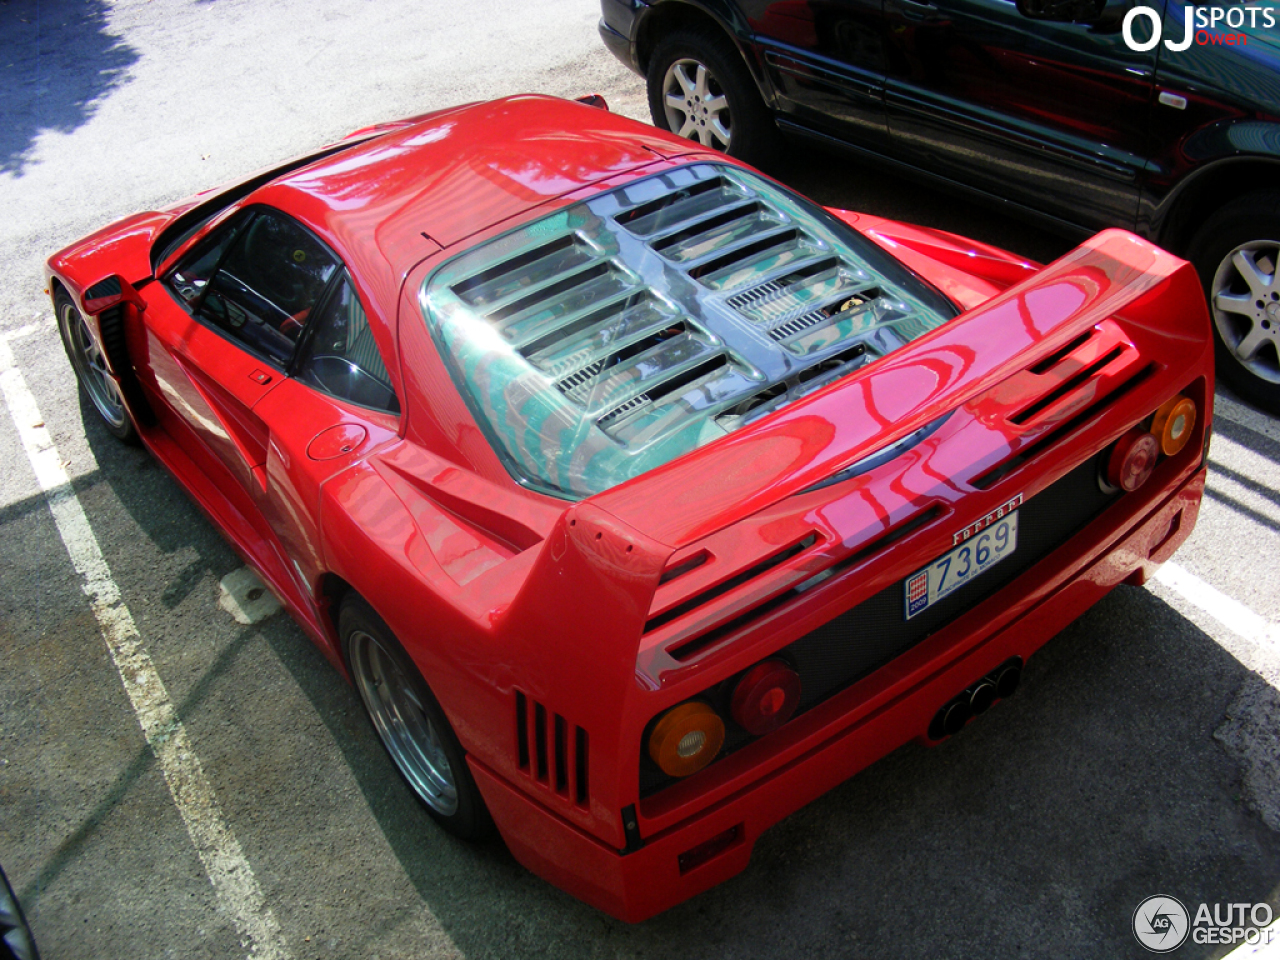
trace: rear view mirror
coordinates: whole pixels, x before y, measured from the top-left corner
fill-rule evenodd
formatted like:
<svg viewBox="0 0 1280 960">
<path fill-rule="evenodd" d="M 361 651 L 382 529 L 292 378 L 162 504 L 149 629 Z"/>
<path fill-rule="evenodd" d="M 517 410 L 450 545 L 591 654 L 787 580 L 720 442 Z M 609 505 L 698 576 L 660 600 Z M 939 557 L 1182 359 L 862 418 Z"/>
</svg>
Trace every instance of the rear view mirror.
<svg viewBox="0 0 1280 960">
<path fill-rule="evenodd" d="M 146 309 L 146 302 L 131 284 L 118 275 L 112 275 L 93 284 L 86 289 L 83 298 L 83 305 L 85 312 L 91 315 L 99 315 L 111 308 L 126 302 L 132 304 L 140 313 Z"/>
</svg>

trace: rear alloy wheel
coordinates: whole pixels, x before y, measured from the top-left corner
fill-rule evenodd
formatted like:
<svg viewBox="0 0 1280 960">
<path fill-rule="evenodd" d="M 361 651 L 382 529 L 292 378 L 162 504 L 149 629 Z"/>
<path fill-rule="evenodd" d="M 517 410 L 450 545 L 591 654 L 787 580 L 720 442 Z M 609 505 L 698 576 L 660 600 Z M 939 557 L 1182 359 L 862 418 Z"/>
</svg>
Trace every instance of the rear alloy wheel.
<svg viewBox="0 0 1280 960">
<path fill-rule="evenodd" d="M 386 626 L 365 602 L 354 596 L 343 603 L 338 621 L 348 668 L 377 735 L 402 777 L 431 814 L 444 828 L 464 839 L 477 839 L 489 833 L 493 827 L 482 798 L 466 764 L 465 755 L 439 705 L 417 669 Z"/>
<path fill-rule="evenodd" d="M 127 410 L 118 384 L 107 368 L 106 357 L 93 336 L 87 320 L 67 294 L 59 292 L 55 300 L 55 309 L 63 345 L 80 384 L 112 435 L 125 442 L 135 442 L 136 430 Z"/>
<path fill-rule="evenodd" d="M 759 166 L 774 157 L 777 132 L 752 79 L 736 50 L 727 39 L 709 30 L 684 30 L 675 32 L 660 42 L 650 58 L 647 80 L 651 113 L 655 126 Z"/>
<path fill-rule="evenodd" d="M 1247 400 L 1275 415 L 1280 415 L 1280 193 L 1268 192 L 1247 195 L 1227 205 L 1210 218 L 1192 243 L 1190 256 L 1202 278 L 1213 322 L 1219 378 Z"/>
</svg>

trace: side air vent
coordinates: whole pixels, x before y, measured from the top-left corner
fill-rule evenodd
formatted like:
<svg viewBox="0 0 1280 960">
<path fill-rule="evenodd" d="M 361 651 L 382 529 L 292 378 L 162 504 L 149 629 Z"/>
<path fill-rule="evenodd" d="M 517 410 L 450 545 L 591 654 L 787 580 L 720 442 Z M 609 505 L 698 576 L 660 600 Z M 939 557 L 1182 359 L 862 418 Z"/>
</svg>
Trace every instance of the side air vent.
<svg viewBox="0 0 1280 960">
<path fill-rule="evenodd" d="M 533 779 L 564 798 L 580 806 L 585 806 L 589 798 L 588 760 L 589 753 L 587 732 L 581 727 L 572 725 L 560 714 L 552 712 L 522 691 L 516 690 L 516 736 L 519 768 Z"/>
</svg>

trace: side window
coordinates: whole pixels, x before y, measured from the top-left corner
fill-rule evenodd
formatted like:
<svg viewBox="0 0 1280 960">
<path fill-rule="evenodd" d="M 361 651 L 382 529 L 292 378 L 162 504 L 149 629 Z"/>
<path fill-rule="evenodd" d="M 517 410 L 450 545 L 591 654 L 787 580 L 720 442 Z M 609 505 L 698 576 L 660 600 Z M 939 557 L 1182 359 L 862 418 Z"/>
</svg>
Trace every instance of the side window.
<svg viewBox="0 0 1280 960">
<path fill-rule="evenodd" d="M 299 380 L 334 396 L 362 406 L 398 413 L 399 406 L 385 366 L 379 353 L 365 314 L 349 277 L 344 271 L 330 296 L 314 312 L 309 322 L 313 329 L 304 345 L 295 373 Z"/>
<path fill-rule="evenodd" d="M 173 269 L 165 279 L 165 283 L 190 309 L 194 310 L 200 297 L 230 244 L 236 237 L 239 231 L 248 221 L 244 216 L 221 226 L 201 243 L 198 247 Z"/>
<path fill-rule="evenodd" d="M 260 210 L 236 222 L 172 270 L 167 283 L 202 320 L 225 332 L 252 352 L 282 367 L 288 365 L 306 320 L 340 263 L 322 243 L 290 218 L 270 210 Z"/>
</svg>

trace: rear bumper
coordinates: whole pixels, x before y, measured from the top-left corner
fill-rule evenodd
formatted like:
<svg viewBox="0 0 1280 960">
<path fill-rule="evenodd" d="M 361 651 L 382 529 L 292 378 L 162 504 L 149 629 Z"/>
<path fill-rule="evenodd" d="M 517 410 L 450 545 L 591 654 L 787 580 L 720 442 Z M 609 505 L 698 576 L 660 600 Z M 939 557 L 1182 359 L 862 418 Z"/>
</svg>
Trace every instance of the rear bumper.
<svg viewBox="0 0 1280 960">
<path fill-rule="evenodd" d="M 473 772 L 498 827 L 513 855 L 530 870 L 615 917 L 639 922 L 721 882 L 746 868 L 755 841 L 763 831 L 909 740 L 923 738 L 934 713 L 953 696 L 1012 657 L 1027 658 L 1121 582 L 1142 583 L 1184 542 L 1194 526 L 1205 481 L 1204 469 L 1163 492 L 1156 506 L 1125 529 L 1087 530 L 1007 588 L 1041 597 L 1011 622 L 992 630 L 989 602 L 1001 603 L 999 593 L 913 649 L 910 668 L 883 670 L 827 701 L 820 710 L 827 720 L 791 761 L 666 829 L 645 837 L 641 847 L 620 853 L 558 817 L 484 767 L 473 762 Z M 868 686 L 878 684 L 877 707 L 867 712 Z M 1025 577 L 1035 577 L 1029 592 Z"/>
</svg>

